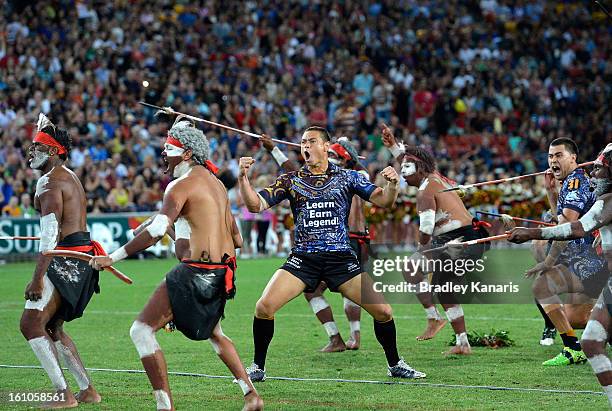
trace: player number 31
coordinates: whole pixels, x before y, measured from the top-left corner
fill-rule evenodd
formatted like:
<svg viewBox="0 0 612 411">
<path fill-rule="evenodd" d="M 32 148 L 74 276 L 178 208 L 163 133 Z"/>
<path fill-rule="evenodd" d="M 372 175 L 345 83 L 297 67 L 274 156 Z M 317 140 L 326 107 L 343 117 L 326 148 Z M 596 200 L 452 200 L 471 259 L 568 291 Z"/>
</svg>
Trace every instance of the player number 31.
<svg viewBox="0 0 612 411">
<path fill-rule="evenodd" d="M 53 402 L 61 401 L 65 401 L 65 393 L 50 393 L 30 392 L 14 393 L 10 392 L 9 395 L 9 402 L 32 402 L 55 401 Z"/>
</svg>

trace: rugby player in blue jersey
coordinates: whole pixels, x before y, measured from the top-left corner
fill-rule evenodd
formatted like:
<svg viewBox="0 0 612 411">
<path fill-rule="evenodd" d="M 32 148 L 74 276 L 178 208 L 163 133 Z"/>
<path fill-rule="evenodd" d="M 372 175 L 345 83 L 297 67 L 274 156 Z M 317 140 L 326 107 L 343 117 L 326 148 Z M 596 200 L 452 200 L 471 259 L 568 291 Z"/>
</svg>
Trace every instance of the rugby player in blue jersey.
<svg viewBox="0 0 612 411">
<path fill-rule="evenodd" d="M 307 164 L 299 170 L 280 175 L 273 184 L 258 192 L 253 189 L 248 178 L 248 171 L 255 161 L 249 157 L 240 158 L 239 187 L 244 202 L 250 212 L 260 212 L 289 199 L 295 222 L 295 244 L 286 262 L 271 278 L 256 305 L 255 316 L 253 323 L 254 361 L 247 371 L 252 381 L 265 381 L 265 364 L 268 347 L 274 334 L 274 315 L 285 304 L 305 291 L 313 292 L 322 280 L 332 292 L 340 292 L 343 296 L 360 305 L 374 318 L 374 329 L 376 337 L 383 348 L 387 359 L 389 376 L 404 378 L 424 378 L 425 374 L 413 369 L 399 357 L 396 344 L 396 331 L 391 308 L 380 294 L 373 293 L 371 285 L 350 245 L 348 229 L 348 219 L 353 195 L 357 195 L 363 199 L 381 207 L 391 207 L 397 198 L 399 186 L 399 176 L 392 167 L 385 168 L 381 174 L 388 181 L 385 187 L 377 187 L 356 171 L 339 168 L 328 161 L 328 151 L 330 147 L 330 137 L 326 129 L 314 126 L 306 129 L 302 136 L 301 153 Z"/>
</svg>

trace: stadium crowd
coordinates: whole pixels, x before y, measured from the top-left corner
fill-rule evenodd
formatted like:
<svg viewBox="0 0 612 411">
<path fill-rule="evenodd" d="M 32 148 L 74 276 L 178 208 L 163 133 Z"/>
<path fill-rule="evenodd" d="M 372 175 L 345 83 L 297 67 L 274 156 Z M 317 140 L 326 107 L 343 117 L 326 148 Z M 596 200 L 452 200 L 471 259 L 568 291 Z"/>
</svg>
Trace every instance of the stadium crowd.
<svg viewBox="0 0 612 411">
<path fill-rule="evenodd" d="M 480 0 L 422 1 L 257 1 L 235 2 L 201 1 L 57 1 L 5 3 L 0 25 L 0 117 L 0 207 L 3 216 L 35 216 L 31 203 L 37 176 L 25 165 L 25 150 L 35 131 L 38 113 L 43 112 L 59 125 L 68 127 L 74 140 L 69 163 L 86 186 L 89 213 L 156 210 L 169 177 L 161 175 L 159 155 L 169 121 L 154 117 L 154 111 L 137 104 L 140 100 L 194 114 L 217 122 L 295 142 L 304 126 L 316 124 L 326 126 L 335 136 L 348 135 L 357 146 L 372 176 L 392 161 L 389 153 L 381 149 L 380 122 L 388 123 L 403 142 L 425 146 L 434 153 L 441 171 L 462 184 L 547 169 L 547 145 L 554 137 L 574 137 L 582 150 L 579 159 L 586 162 L 612 137 L 609 104 L 611 97 L 610 29 L 602 12 L 579 1 Z M 204 127 L 210 142 L 215 164 L 237 175 L 237 158 L 257 151 L 253 182 L 263 187 L 277 171 L 277 166 L 256 140 Z M 489 198 L 471 194 L 467 202 L 472 206 L 483 204 L 537 218 L 543 209 L 522 208 L 521 201 L 535 197 L 545 199 L 543 186 L 530 183 L 488 191 Z M 411 194 L 406 192 L 400 212 L 379 219 L 410 222 Z M 240 213 L 239 195 L 233 195 L 236 216 Z M 370 212 L 371 223 L 377 224 L 376 209 Z M 266 221 L 257 224 L 267 229 Z"/>
</svg>

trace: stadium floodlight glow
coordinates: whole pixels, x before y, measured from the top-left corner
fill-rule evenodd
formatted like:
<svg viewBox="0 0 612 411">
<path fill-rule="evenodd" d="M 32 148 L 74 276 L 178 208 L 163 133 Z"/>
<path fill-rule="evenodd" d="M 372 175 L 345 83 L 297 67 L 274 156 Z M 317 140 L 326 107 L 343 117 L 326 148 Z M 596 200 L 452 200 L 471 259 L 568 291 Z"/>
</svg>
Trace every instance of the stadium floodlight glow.
<svg viewBox="0 0 612 411">
<path fill-rule="evenodd" d="M 179 115 L 191 120 L 204 123 L 220 128 L 255 138 L 260 139 L 262 135 L 218 123 L 177 111 L 169 107 L 163 107 L 140 101 L 139 104 L 147 107 L 154 108 L 167 114 L 172 115 Z M 302 147 L 299 143 L 290 142 L 282 140 L 272 138 L 271 140 L 276 143 L 281 144 L 287 145 L 295 147 Z M 359 156 L 359 159 L 364 159 L 367 157 Z"/>
</svg>

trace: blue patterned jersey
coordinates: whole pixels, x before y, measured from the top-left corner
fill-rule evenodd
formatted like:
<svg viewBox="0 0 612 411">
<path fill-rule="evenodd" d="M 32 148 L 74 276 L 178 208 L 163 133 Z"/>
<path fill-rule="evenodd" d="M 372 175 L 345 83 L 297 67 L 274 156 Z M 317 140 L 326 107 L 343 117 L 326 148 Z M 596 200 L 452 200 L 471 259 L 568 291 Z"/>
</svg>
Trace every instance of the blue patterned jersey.
<svg viewBox="0 0 612 411">
<path fill-rule="evenodd" d="M 560 264 L 564 264 L 579 277 L 583 279 L 590 277 L 602 269 L 606 263 L 604 259 L 598 256 L 592 246 L 594 237 L 590 234 L 582 238 L 570 241 L 558 260 Z M 578 212 L 581 218 L 592 207 L 596 200 L 596 196 L 589 189 L 589 180 L 583 169 L 576 169 L 566 177 L 563 183 L 558 197 L 557 208 L 557 215 L 561 215 L 564 209 L 570 209 Z"/>
<path fill-rule="evenodd" d="M 369 200 L 370 196 L 376 187 L 361 174 L 353 170 L 342 169 L 330 163 L 327 170 L 324 174 L 312 174 L 306 166 L 299 170 L 280 175 L 273 184 L 258 193 L 267 203 L 271 207 L 287 199 L 290 201 L 295 224 L 295 243 L 293 251 L 304 253 L 327 252 L 353 252 L 349 242 L 348 229 L 348 221 L 353 195 L 357 195 L 365 200 Z"/>
</svg>

